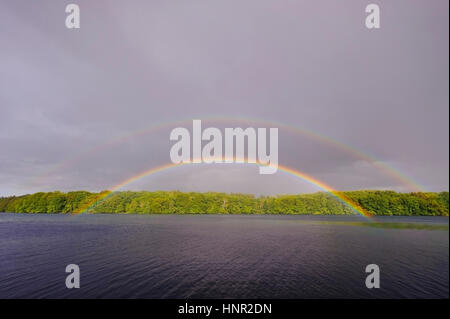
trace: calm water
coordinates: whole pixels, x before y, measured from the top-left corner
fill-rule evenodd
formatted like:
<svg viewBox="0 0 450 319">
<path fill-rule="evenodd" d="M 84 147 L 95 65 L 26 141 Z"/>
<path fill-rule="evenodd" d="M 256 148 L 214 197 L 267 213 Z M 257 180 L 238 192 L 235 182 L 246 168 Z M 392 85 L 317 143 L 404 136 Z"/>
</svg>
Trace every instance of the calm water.
<svg viewBox="0 0 450 319">
<path fill-rule="evenodd" d="M 381 217 L 376 220 L 385 223 L 372 225 L 357 217 L 341 216 L 295 216 L 151 215 L 85 215 L 81 216 L 12 214 L 0 213 L 0 298 L 24 297 L 29 298 L 102 298 L 359 298 L 449 298 L 449 243 L 448 218 Z M 65 286 L 65 266 L 72 263 L 79 264 L 81 271 L 81 288 L 68 290 Z M 369 290 L 365 286 L 365 266 L 372 263 L 379 264 L 381 271 L 381 288 Z"/>
</svg>

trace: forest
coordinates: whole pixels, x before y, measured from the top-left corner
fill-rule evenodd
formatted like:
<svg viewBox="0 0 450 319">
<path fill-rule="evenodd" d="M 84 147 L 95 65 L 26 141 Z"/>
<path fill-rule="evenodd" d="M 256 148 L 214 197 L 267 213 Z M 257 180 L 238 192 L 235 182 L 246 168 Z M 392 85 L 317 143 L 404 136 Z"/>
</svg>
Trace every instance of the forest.
<svg viewBox="0 0 450 319">
<path fill-rule="evenodd" d="M 115 192 L 105 191 L 98 193 L 83 191 L 61 192 L 41 192 L 19 196 L 0 197 L 0 212 L 35 213 L 78 213 L 82 212 L 95 213 L 169 214 L 281 214 L 332 215 L 355 214 L 355 210 L 332 194 L 324 192 L 305 194 L 269 196 L 257 196 L 245 194 L 208 192 L 204 193 L 194 192 L 166 191 L 123 191 Z M 449 192 L 434 193 L 430 192 L 401 193 L 392 191 L 362 190 L 336 193 L 373 215 L 436 216 L 449 216 Z"/>
</svg>

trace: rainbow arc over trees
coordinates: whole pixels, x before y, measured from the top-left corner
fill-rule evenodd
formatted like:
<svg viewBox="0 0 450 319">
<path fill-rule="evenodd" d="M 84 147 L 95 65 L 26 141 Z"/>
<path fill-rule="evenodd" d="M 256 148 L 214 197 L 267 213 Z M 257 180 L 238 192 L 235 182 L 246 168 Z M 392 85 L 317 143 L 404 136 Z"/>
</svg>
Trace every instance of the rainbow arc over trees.
<svg viewBox="0 0 450 319">
<path fill-rule="evenodd" d="M 349 146 L 329 137 L 303 128 L 280 122 L 255 119 L 237 118 L 222 116 L 216 117 L 207 117 L 205 118 L 199 117 L 203 122 L 224 123 L 239 123 L 244 125 L 252 123 L 252 124 L 265 125 L 268 127 L 277 127 L 282 130 L 295 134 L 301 135 L 323 144 L 337 149 L 354 157 L 367 162 L 377 169 L 406 186 L 412 191 L 417 192 L 424 192 L 423 188 L 411 179 L 387 164 L 353 147 Z M 172 128 L 185 125 L 192 123 L 192 119 L 161 123 L 141 129 L 136 130 L 132 132 L 112 139 L 107 142 L 97 145 L 66 160 L 60 163 L 43 175 L 39 176 L 32 181 L 35 183 L 46 178 L 45 177 L 59 170 L 64 169 L 90 156 L 115 146 L 122 144 L 139 137 L 154 133 L 166 128 Z"/>
<path fill-rule="evenodd" d="M 198 163 L 189 162 L 185 163 L 180 163 L 176 164 L 172 163 L 166 164 L 156 167 L 151 168 L 138 174 L 124 180 L 109 189 L 110 190 L 94 200 L 84 205 L 74 212 L 76 214 L 80 214 L 88 212 L 90 208 L 94 207 L 95 205 L 104 200 L 122 188 L 132 183 L 150 175 L 163 171 L 177 167 L 189 165 L 209 165 L 204 163 Z M 372 215 L 359 205 L 342 193 L 337 191 L 327 184 L 300 171 L 283 165 L 278 164 L 278 170 L 287 173 L 303 180 L 313 185 L 330 194 L 350 207 L 357 213 L 371 220 Z M 270 164 L 256 163 L 248 163 L 246 159 L 240 159 L 241 163 L 265 166 L 270 166 Z M 218 165 L 231 165 L 234 163 L 225 163 L 225 162 Z M 222 158 L 224 162 L 227 158 Z"/>
</svg>

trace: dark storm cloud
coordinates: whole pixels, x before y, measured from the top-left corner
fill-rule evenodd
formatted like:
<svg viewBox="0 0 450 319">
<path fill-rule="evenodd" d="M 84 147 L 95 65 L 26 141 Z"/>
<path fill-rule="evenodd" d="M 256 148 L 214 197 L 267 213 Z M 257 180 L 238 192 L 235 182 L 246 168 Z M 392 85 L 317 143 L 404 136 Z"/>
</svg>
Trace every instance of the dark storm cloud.
<svg viewBox="0 0 450 319">
<path fill-rule="evenodd" d="M 168 162 L 170 144 L 168 136 L 171 126 L 106 147 L 104 145 L 134 131 L 181 119 L 203 119 L 218 116 L 276 121 L 322 134 L 370 155 L 430 190 L 448 189 L 449 158 L 448 121 L 448 1 L 378 1 L 381 9 L 381 30 L 369 30 L 364 27 L 366 1 L 126 1 L 74 1 L 81 6 L 81 30 L 65 29 L 65 3 L 53 1 L 0 1 L 0 195 L 46 190 L 105 189 L 141 171 Z M 367 161 L 331 144 L 280 130 L 280 163 L 302 171 L 339 189 L 388 188 L 408 191 L 408 185 Z M 283 173 L 261 177 L 255 167 L 204 165 L 200 168 L 179 168 L 144 179 L 129 188 L 233 191 L 263 193 L 290 193 L 315 190 L 310 186 Z M 228 121 L 228 127 L 240 126 L 239 122 Z"/>
</svg>

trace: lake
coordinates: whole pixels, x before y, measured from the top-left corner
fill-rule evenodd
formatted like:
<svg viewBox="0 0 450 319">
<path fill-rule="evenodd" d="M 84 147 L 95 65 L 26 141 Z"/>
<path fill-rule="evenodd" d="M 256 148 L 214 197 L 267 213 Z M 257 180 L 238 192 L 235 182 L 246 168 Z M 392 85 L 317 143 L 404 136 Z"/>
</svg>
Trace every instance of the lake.
<svg viewBox="0 0 450 319">
<path fill-rule="evenodd" d="M 18 214 L 0 213 L 0 298 L 449 298 L 449 222 L 447 217 L 377 217 L 374 222 L 355 216 L 221 215 L 108 215 Z M 81 288 L 68 290 L 65 285 L 65 266 L 76 263 L 80 267 Z M 380 268 L 380 289 L 368 289 L 365 285 L 365 266 L 376 263 Z"/>
</svg>

